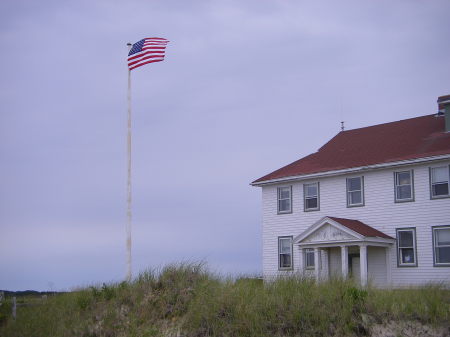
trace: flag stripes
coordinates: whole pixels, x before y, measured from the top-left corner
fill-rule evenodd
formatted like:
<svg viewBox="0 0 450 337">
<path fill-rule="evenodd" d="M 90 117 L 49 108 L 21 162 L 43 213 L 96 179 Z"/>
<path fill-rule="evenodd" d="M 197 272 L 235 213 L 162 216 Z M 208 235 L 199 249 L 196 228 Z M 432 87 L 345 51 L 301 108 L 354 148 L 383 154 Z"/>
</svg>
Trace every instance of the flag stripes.
<svg viewBox="0 0 450 337">
<path fill-rule="evenodd" d="M 163 38 L 157 38 L 154 37 L 150 38 L 146 38 L 139 41 L 132 45 L 132 47 L 128 55 L 128 66 L 129 70 L 132 70 L 143 65 L 150 63 L 163 61 L 165 56 L 165 52 L 166 46 L 169 41 Z"/>
</svg>

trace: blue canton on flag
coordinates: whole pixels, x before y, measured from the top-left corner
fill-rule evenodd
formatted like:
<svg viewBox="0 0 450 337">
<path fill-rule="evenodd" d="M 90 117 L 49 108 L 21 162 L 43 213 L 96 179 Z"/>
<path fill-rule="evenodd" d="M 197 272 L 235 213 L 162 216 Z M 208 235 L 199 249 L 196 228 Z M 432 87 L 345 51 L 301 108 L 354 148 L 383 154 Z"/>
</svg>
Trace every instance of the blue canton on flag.
<svg viewBox="0 0 450 337">
<path fill-rule="evenodd" d="M 143 39 L 133 44 L 133 45 L 128 55 L 129 56 L 130 56 L 138 52 L 142 51 L 142 48 L 144 44 L 145 39 Z"/>
</svg>

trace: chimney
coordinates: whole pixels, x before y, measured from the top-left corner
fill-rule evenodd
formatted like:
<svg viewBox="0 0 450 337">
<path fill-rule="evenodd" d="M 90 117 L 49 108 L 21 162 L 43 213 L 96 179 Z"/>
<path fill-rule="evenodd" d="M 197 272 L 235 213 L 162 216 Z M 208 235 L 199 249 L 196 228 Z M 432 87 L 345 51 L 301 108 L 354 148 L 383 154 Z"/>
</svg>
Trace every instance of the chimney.
<svg viewBox="0 0 450 337">
<path fill-rule="evenodd" d="M 440 96 L 437 101 L 438 105 L 438 116 L 444 116 L 445 120 L 445 130 L 446 132 L 450 132 L 450 95 L 446 95 L 444 96 Z"/>
</svg>

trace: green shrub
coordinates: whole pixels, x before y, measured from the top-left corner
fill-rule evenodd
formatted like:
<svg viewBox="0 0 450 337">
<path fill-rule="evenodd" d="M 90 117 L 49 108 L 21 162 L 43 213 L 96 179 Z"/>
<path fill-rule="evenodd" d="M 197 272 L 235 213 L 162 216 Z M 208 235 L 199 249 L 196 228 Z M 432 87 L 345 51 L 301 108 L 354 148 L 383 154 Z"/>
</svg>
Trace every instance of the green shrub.
<svg viewBox="0 0 450 337">
<path fill-rule="evenodd" d="M 7 321 L 12 314 L 12 305 L 11 301 L 8 300 L 3 302 L 0 305 L 0 327 L 5 324 L 6 324 Z"/>
<path fill-rule="evenodd" d="M 101 293 L 104 299 L 109 300 L 113 299 L 116 295 L 116 291 L 114 287 L 115 286 L 109 286 L 104 283 L 103 283 L 101 291 Z"/>
<path fill-rule="evenodd" d="M 386 318 L 394 320 L 415 320 L 424 323 L 436 324 L 440 322 L 450 322 L 450 290 L 443 285 L 437 284 L 431 284 L 426 286 L 413 288 L 384 290 L 378 289 L 369 289 L 369 295 L 366 301 L 370 311 L 373 315 L 380 319 Z"/>
<path fill-rule="evenodd" d="M 361 289 L 350 281 L 335 279 L 317 284 L 314 280 L 297 277 L 288 277 L 264 283 L 258 278 L 241 277 L 235 280 L 223 278 L 208 272 L 202 264 L 184 264 L 168 265 L 162 269 L 146 271 L 131 282 L 112 283 L 49 297 L 46 301 L 25 299 L 26 303 L 34 305 L 18 307 L 17 321 L 7 320 L 12 308 L 0 305 L 0 315 L 4 314 L 0 333 L 1 337 L 30 336 L 118 336 L 173 336 L 178 334 L 196 337 L 232 336 L 255 337 L 273 336 L 277 337 L 298 336 L 357 336 L 366 333 L 370 323 L 394 320 L 415 321 L 440 325 L 449 324 L 450 290 L 440 286 L 430 286 L 413 289 L 382 290 L 373 288 Z"/>
<path fill-rule="evenodd" d="M 95 300 L 99 300 L 102 296 L 102 295 L 101 291 L 96 288 L 97 287 L 92 286 L 88 289 L 90 289 L 92 295 Z"/>
<path fill-rule="evenodd" d="M 364 303 L 364 302 L 367 297 L 368 293 L 366 290 L 354 287 L 351 287 L 347 289 L 346 294 L 351 300 L 354 303 Z"/>
<path fill-rule="evenodd" d="M 79 292 L 77 297 L 76 300 L 77 305 L 79 309 L 83 311 L 87 309 L 92 302 L 92 297 L 89 293 L 85 291 L 80 291 L 82 292 Z"/>
</svg>

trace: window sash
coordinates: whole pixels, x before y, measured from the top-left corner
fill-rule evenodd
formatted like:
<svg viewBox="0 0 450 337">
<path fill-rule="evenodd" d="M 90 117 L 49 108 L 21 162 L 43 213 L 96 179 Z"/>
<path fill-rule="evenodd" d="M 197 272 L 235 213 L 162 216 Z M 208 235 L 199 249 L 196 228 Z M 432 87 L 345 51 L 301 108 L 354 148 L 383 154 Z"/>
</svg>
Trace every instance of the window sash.
<svg viewBox="0 0 450 337">
<path fill-rule="evenodd" d="M 450 227 L 446 228 L 445 227 L 443 228 L 437 228 L 435 229 L 436 237 L 436 246 L 440 247 L 443 246 L 450 246 Z M 439 233 L 444 233 L 440 235 Z"/>
<path fill-rule="evenodd" d="M 319 207 L 318 202 L 318 198 L 316 197 L 314 198 L 306 198 L 305 201 L 305 210 L 317 210 Z"/>
<path fill-rule="evenodd" d="M 290 188 L 288 187 L 280 187 L 279 190 L 279 199 L 289 199 L 290 197 Z"/>
<path fill-rule="evenodd" d="M 398 185 L 400 186 L 396 186 L 396 199 L 397 201 L 410 200 L 412 199 L 412 192 L 411 185 Z"/>
<path fill-rule="evenodd" d="M 447 166 L 443 166 L 441 167 L 435 167 L 431 169 L 432 171 L 431 180 L 432 178 L 432 183 L 442 183 L 447 182 L 448 184 L 449 176 L 448 168 Z"/>
<path fill-rule="evenodd" d="M 400 172 L 395 172 L 395 196 L 397 201 L 413 200 L 413 178 L 412 171 L 402 171 Z"/>
<path fill-rule="evenodd" d="M 278 253 L 279 257 L 278 259 L 279 269 L 291 269 L 293 265 L 292 260 L 293 251 L 292 246 L 292 237 L 279 237 L 278 240 Z"/>
<path fill-rule="evenodd" d="M 318 193 L 318 185 L 317 183 L 314 183 L 310 184 L 305 184 L 305 196 L 308 197 L 317 197 Z"/>
<path fill-rule="evenodd" d="M 290 254 L 280 254 L 280 269 L 290 269 L 292 265 L 291 256 Z"/>
<path fill-rule="evenodd" d="M 436 265 L 450 266 L 450 225 L 449 227 L 445 227 L 433 228 L 433 234 L 434 256 L 434 261 Z M 447 237 L 440 238 L 442 232 Z M 445 239 L 441 241 L 440 239 Z"/>
<path fill-rule="evenodd" d="M 290 254 L 291 249 L 290 246 L 290 239 L 280 239 L 280 254 Z"/>
<path fill-rule="evenodd" d="M 361 191 L 350 191 L 348 195 L 349 201 L 349 205 L 357 205 L 362 204 L 362 196 Z"/>
<path fill-rule="evenodd" d="M 400 172 L 396 172 L 396 182 L 398 186 L 405 185 L 411 185 L 411 171 L 402 171 Z"/>
<path fill-rule="evenodd" d="M 350 178 L 347 178 L 347 205 L 350 206 L 362 205 L 364 204 L 363 185 L 363 177 L 354 177 Z M 354 183 L 358 181 L 358 185 Z M 359 184 L 359 189 L 358 187 Z"/>
<path fill-rule="evenodd" d="M 432 183 L 432 192 L 433 196 L 445 196 L 449 195 L 449 191 L 448 182 L 446 183 Z"/>
<path fill-rule="evenodd" d="M 397 229 L 397 258 L 399 266 L 417 266 L 417 261 L 416 238 L 415 228 L 409 228 L 407 229 Z M 411 238 L 405 237 L 402 238 L 402 233 L 407 233 L 411 233 Z M 411 242 L 404 242 L 409 241 Z"/>
<path fill-rule="evenodd" d="M 291 206 L 290 199 L 280 199 L 278 205 L 278 211 L 279 213 L 290 212 L 291 208 Z"/>
<path fill-rule="evenodd" d="M 278 213 L 287 213 L 291 212 L 292 206 L 292 192 L 291 187 L 279 187 L 278 190 L 278 198 L 277 196 L 278 202 Z"/>
<path fill-rule="evenodd" d="M 400 248 L 413 248 L 414 246 L 414 235 L 412 230 L 399 230 L 398 233 L 398 244 Z M 404 234 L 409 234 L 407 233 L 412 234 L 409 236 Z"/>
<path fill-rule="evenodd" d="M 362 187 L 361 181 L 361 177 L 355 177 L 353 178 L 348 178 L 348 190 L 349 192 L 356 191 L 361 191 Z M 357 186 L 358 185 L 360 186 Z"/>
<path fill-rule="evenodd" d="M 415 265 L 415 259 L 414 248 L 399 248 L 400 258 L 400 264 L 403 265 Z"/>
</svg>

